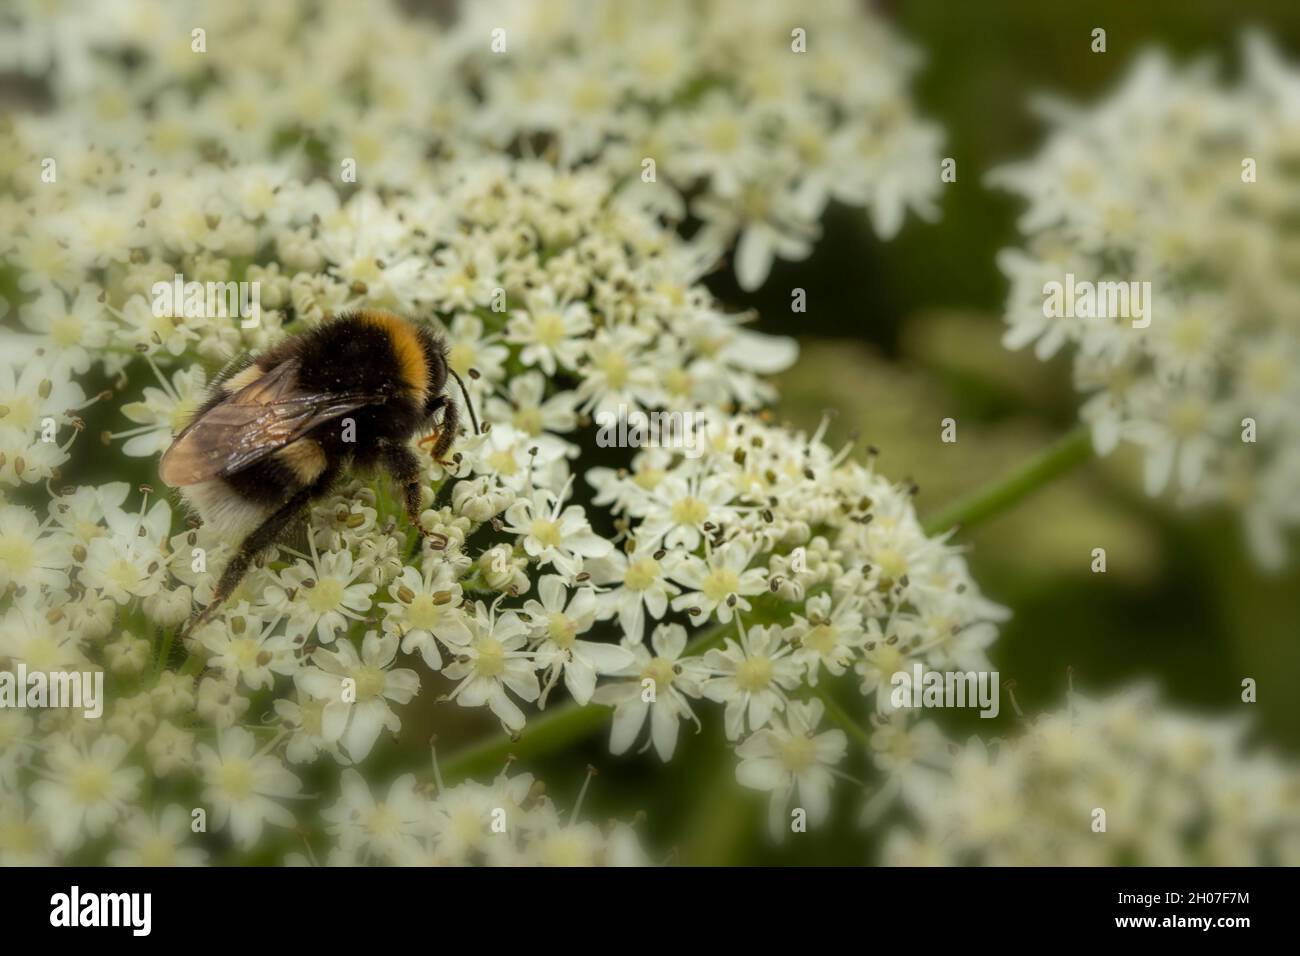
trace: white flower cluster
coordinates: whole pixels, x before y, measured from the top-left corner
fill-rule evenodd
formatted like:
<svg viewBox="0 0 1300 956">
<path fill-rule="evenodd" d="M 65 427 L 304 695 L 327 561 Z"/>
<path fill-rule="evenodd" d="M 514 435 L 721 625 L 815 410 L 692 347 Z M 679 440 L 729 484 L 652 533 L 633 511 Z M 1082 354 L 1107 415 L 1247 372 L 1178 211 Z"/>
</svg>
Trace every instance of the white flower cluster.
<svg viewBox="0 0 1300 956">
<path fill-rule="evenodd" d="M 877 234 L 892 238 L 909 210 L 933 218 L 942 135 L 937 127 L 917 118 L 907 88 L 917 56 L 879 17 L 853 0 L 825 0 L 802 7 L 778 0 L 639 0 L 615 4 L 576 0 L 541 5 L 522 0 L 472 5 L 452 41 L 469 52 L 464 65 L 477 93 L 471 127 L 488 142 L 553 149 L 562 165 L 591 162 L 630 183 L 627 196 L 679 220 L 688 214 L 701 224 L 692 241 L 712 260 L 735 244 L 735 271 L 742 288 L 758 288 L 767 277 L 774 258 L 803 259 L 819 235 L 818 222 L 829 200 L 867 208 Z M 485 39 L 503 28 L 508 49 L 498 54 Z M 656 190 L 647 186 L 652 160 Z"/>
<path fill-rule="evenodd" d="M 594 699 L 616 706 L 610 744 L 615 753 L 629 748 L 649 721 L 647 745 L 667 761 L 675 749 L 679 721 L 696 718 L 688 700 L 698 696 L 722 705 L 727 738 L 738 742 L 739 778 L 747 786 L 772 791 L 772 826 L 780 832 L 793 797 L 815 823 L 825 816 L 832 771 L 848 750 L 842 730 L 821 731 L 823 681 L 854 672 L 859 693 L 887 713 L 890 679 L 916 661 L 929 668 L 988 670 L 984 649 L 993 641 L 1004 610 L 980 597 L 957 549 L 923 534 L 906 487 L 891 483 L 844 450 L 836 453 L 819 439 L 766 425 L 754 417 L 735 416 L 710 432 L 708 453 L 693 460 L 644 449 L 626 470 L 592 469 L 588 478 L 598 491 L 596 500 L 623 518 L 623 547 L 589 564 L 602 612 L 616 617 L 637 660 L 617 673 L 630 680 L 598 688 Z M 671 610 L 685 612 L 694 624 L 717 623 L 691 645 L 679 624 L 658 625 L 646 649 L 640 636 L 648 618 L 658 619 Z M 865 702 L 852 709 L 851 728 L 870 711 Z"/>
<path fill-rule="evenodd" d="M 344 764 L 365 756 L 382 730 L 401 728 L 393 706 L 408 703 L 421 687 L 417 671 L 395 667 L 399 631 L 367 631 L 355 645 L 342 637 L 308 655 L 303 635 L 268 618 L 285 593 L 270 585 L 267 605 L 236 604 L 221 623 L 204 629 L 186 662 L 175 666 L 170 634 L 190 610 L 191 557 L 194 531 L 172 535 L 172 508 L 163 500 L 126 511 L 127 485 L 114 483 L 79 489 L 54 500 L 43 524 L 27 509 L 10 503 L 0 507 L 0 584 L 7 598 L 0 629 L 0 668 L 8 676 L 41 674 L 42 697 L 35 702 L 26 683 L 0 709 L 0 865 L 42 864 L 77 859 L 101 859 L 115 865 L 191 865 L 210 860 L 201 833 L 224 832 L 237 850 L 251 850 L 270 826 L 294 827 L 299 820 L 290 806 L 303 803 L 301 769 L 327 751 Z M 528 774 L 501 778 L 487 786 L 465 781 L 448 788 L 417 787 L 409 774 L 395 781 L 384 800 L 375 800 L 355 768 L 342 771 L 339 802 L 319 809 L 331 863 L 554 864 L 632 863 L 642 859 L 630 828 L 616 825 L 608 831 L 561 816 Z M 95 713 L 38 706 L 60 678 L 72 674 L 88 689 L 95 674 L 105 683 Z M 316 621 L 317 636 L 351 620 L 353 608 L 368 608 L 376 586 L 353 584 Z M 350 581 L 352 551 L 331 551 L 320 562 Z M 382 549 L 360 534 L 358 550 L 375 556 L 364 566 L 376 573 Z M 305 603 L 339 580 L 322 575 Z M 356 684 L 350 704 L 339 690 L 345 676 Z M 420 602 L 416 598 L 405 609 L 408 621 Z M 109 847 L 102 838 L 111 831 L 119 836 Z"/>
<path fill-rule="evenodd" d="M 695 279 L 697 272 L 671 233 L 645 214 L 613 203 L 608 181 L 596 170 L 565 174 L 540 161 L 481 160 L 444 166 L 418 191 L 385 200 L 366 190 L 343 200 L 326 182 L 292 179 L 289 165 L 198 168 L 143 178 L 139 166 L 104 150 L 92 184 L 63 179 L 8 201 L 11 212 L 30 211 L 0 248 L 31 298 L 17 312 L 24 333 L 5 336 L 6 351 L 21 365 L 0 370 L 0 480 L 9 485 L 47 481 L 69 457 L 70 427 L 88 402 L 75 379 L 95 365 L 116 376 L 137 353 L 171 370 L 122 411 L 137 427 L 122 431 L 128 455 L 151 455 L 163 450 L 205 395 L 204 365 L 219 365 L 245 349 L 260 349 L 281 337 L 286 321 L 314 324 L 326 315 L 365 305 L 416 315 L 442 314 L 453 369 L 479 375 L 469 386 L 503 420 L 490 439 L 495 468 L 519 482 L 531 463 L 548 467 L 576 450 L 546 433 L 572 429 L 580 415 L 654 408 L 760 404 L 775 394 L 757 375 L 784 369 L 796 356 L 792 341 L 758 336 L 742 327 L 746 317 L 724 313 Z M 159 309 L 151 290 L 180 273 L 188 282 L 259 282 L 261 319 L 246 329 L 234 316 L 216 321 L 203 309 Z M 5 150 L 28 164 L 55 147 L 41 126 L 23 124 Z M 543 376 L 563 375 L 576 385 L 562 394 L 545 394 Z M 250 200 L 242 190 L 264 177 L 275 185 Z M 504 387 L 512 354 L 526 371 Z M 88 228 L 87 219 L 102 213 L 115 228 Z"/>
<path fill-rule="evenodd" d="M 855 670 L 868 696 L 906 659 L 982 666 L 1000 610 L 980 598 L 956 550 L 923 534 L 905 489 L 821 443 L 745 414 L 776 397 L 765 377 L 795 360 L 793 342 L 750 332 L 697 282 L 732 240 L 687 241 L 658 207 L 623 187 L 615 129 L 589 141 L 582 157 L 503 150 L 492 136 L 435 121 L 444 108 L 491 116 L 485 88 L 413 66 L 477 59 L 462 25 L 457 42 L 382 7 L 362 18 L 344 4 L 279 4 L 206 8 L 206 51 L 197 53 L 184 5 L 115 4 L 90 34 L 67 22 L 56 48 L 28 43 L 29 66 L 51 65 L 52 111 L 17 115 L 0 130 L 7 177 L 0 207 L 17 228 L 0 239 L 0 275 L 14 294 L 0 377 L 0 481 L 16 495 L 0 507 L 0 665 L 13 672 L 104 675 L 103 718 L 67 709 L 0 709 L 0 855 L 7 861 L 163 859 L 187 863 L 263 845 L 292 854 L 292 827 L 308 827 L 309 857 L 331 862 L 633 860 L 631 832 L 562 824 L 525 778 L 422 788 L 403 775 L 380 802 L 355 768 L 400 728 L 417 694 L 491 712 L 511 736 L 559 694 L 614 709 L 611 750 L 625 752 L 642 736 L 667 761 L 698 697 L 719 704 L 746 784 L 773 792 L 775 814 L 795 795 L 815 820 L 825 816 L 834 768 L 848 750 L 842 730 L 823 730 L 819 677 Z M 437 326 L 486 426 L 459 439 L 452 464 L 427 461 L 423 540 L 382 478 L 354 475 L 313 506 L 305 535 L 278 543 L 213 618 L 180 647 L 174 633 L 209 597 L 235 542 L 193 525 L 156 489 L 113 481 L 62 487 L 102 451 L 89 449 L 81 414 L 113 415 L 126 427 L 101 437 L 127 458 L 154 460 L 203 402 L 210 371 L 347 309 L 388 308 Z M 813 188 L 792 176 L 780 123 L 799 120 L 798 100 L 847 141 L 887 142 L 863 96 L 901 122 L 894 86 L 842 101 L 848 27 L 810 31 L 826 48 L 768 89 L 747 46 L 779 20 L 771 8 L 747 21 L 734 90 L 701 76 L 701 58 L 730 47 L 718 9 L 700 38 L 666 18 L 691 55 L 681 78 L 661 87 L 664 130 L 689 123 L 696 98 L 736 98 L 710 113 L 762 117 L 761 128 L 737 131 L 744 153 L 786 163 L 779 181 L 745 164 L 695 168 L 676 184 L 704 203 L 760 186 L 769 199 Z M 594 419 L 662 409 L 702 416 L 694 447 L 607 451 L 599 468 L 588 464 Z M 254 318 L 158 297 L 179 274 L 186 283 L 258 283 L 261 309 Z M 303 775 L 321 760 L 339 783 L 309 797 Z M 356 159 L 357 183 L 339 177 L 338 159 Z M 610 123 L 628 112 L 626 75 Z M 103 838 L 130 833 L 130 854 Z M 502 67 L 518 83 L 532 66 Z M 307 103 L 328 88 L 354 91 Z"/>
<path fill-rule="evenodd" d="M 11 748 L 0 793 L 30 853 L 67 853 L 82 848 L 114 822 L 147 811 L 138 803 L 143 772 L 191 793 L 241 848 L 251 847 L 268 825 L 294 824 L 284 801 L 298 799 L 300 767 L 328 754 L 342 766 L 362 762 L 383 733 L 401 730 L 400 711 L 440 669 L 458 705 L 489 708 L 510 732 L 525 728 L 525 704 L 543 705 L 561 680 L 573 701 L 614 707 L 610 750 L 624 752 L 643 734 L 664 761 L 673 756 L 682 720 L 695 720 L 693 699 L 721 704 L 727 735 L 736 742 L 741 782 L 771 792 L 774 828 L 793 797 L 815 823 L 825 817 L 834 768 L 847 754 L 842 730 L 820 730 L 819 679 L 853 670 L 866 697 L 915 660 L 937 668 L 983 669 L 999 609 L 979 597 L 956 550 L 922 534 L 905 489 L 819 442 L 735 415 L 709 436 L 706 452 L 694 459 L 653 448 L 638 452 L 628 470 L 590 469 L 596 500 L 621 529 L 611 540 L 592 533 L 582 505 L 567 503 L 571 478 L 555 491 L 545 486 L 546 469 L 532 469 L 527 489 L 516 491 L 483 461 L 496 453 L 484 440 L 466 444 L 463 478 L 438 480 L 451 488 L 450 504 L 423 517 L 446 542 L 407 564 L 411 533 L 395 522 L 400 509 L 373 485 L 357 481 L 314 509 L 305 555 L 285 545 L 194 638 L 179 664 L 169 634 L 213 585 L 203 553 L 218 567 L 223 544 L 206 540 L 204 529 L 175 531 L 166 500 L 125 508 L 129 489 L 121 483 L 81 488 L 54 499 L 46 520 L 13 503 L 0 510 L 0 565 L 12 603 L 5 615 L 0 660 L 36 672 L 105 671 L 110 705 L 100 722 L 63 711 L 0 711 Z"/>
<path fill-rule="evenodd" d="M 618 184 L 625 200 L 677 221 L 693 217 L 693 253 L 712 262 L 736 243 L 736 274 L 746 289 L 762 284 L 775 257 L 797 260 L 809 255 L 829 200 L 867 208 L 878 235 L 892 237 L 909 210 L 931 219 L 939 183 L 939 128 L 917 117 L 907 89 L 917 57 L 879 17 L 853 0 L 827 0 L 798 10 L 779 0 L 641 0 L 626 2 L 495 0 L 464 5 L 460 19 L 444 29 L 430 19 L 412 20 L 387 0 L 360 9 L 345 0 L 206 3 L 121 0 L 106 10 L 92 0 L 62 3 L 59 17 L 12 13 L 10 63 L 33 74 L 55 67 L 56 95 L 80 103 L 81 118 L 133 148 L 146 144 L 154 162 L 181 167 L 222 156 L 243 164 L 299 152 L 336 175 L 345 160 L 371 188 L 408 186 L 436 159 L 514 154 L 551 156 L 564 169 L 592 165 Z M 69 125 L 69 144 L 86 143 L 86 128 Z M 242 192 L 270 189 L 274 182 L 248 180 Z"/>
<path fill-rule="evenodd" d="M 1154 52 L 1141 59 L 1120 90 L 1090 110 L 1048 103 L 1053 132 L 1038 157 L 997 171 L 992 180 L 1029 200 L 1020 225 L 1028 244 L 1002 253 L 1000 264 L 1011 281 L 1006 344 L 1016 349 L 1032 342 L 1043 359 L 1068 346 L 1074 349 L 1074 386 L 1087 397 L 1081 413 L 1101 454 L 1129 441 L 1144 450 L 1146 490 L 1155 496 L 1172 483 L 1189 504 L 1217 503 L 1241 512 L 1250 545 L 1262 563 L 1276 567 L 1287 559 L 1286 535 L 1300 520 L 1300 335 L 1295 320 L 1300 304 L 1294 219 L 1300 187 L 1300 71 L 1286 64 L 1259 38 L 1246 46 L 1245 76 L 1237 86 L 1225 87 L 1204 62 L 1180 70 Z M 1149 283 L 1148 313 L 1137 323 L 1125 315 L 1067 315 L 1044 304 L 1047 283 L 1064 283 L 1068 274 L 1080 282 Z"/>
<path fill-rule="evenodd" d="M 963 747 L 928 746 L 910 769 L 902 794 L 915 819 L 891 834 L 884 854 L 890 863 L 903 865 L 1204 866 L 1296 865 L 1300 860 L 1300 774 L 1267 755 L 1248 753 L 1246 722 L 1184 715 L 1162 706 L 1151 687 L 1139 686 L 1096 701 L 1072 694 L 1068 708 L 1036 718 L 1018 738 L 985 742 L 974 737 Z"/>
</svg>

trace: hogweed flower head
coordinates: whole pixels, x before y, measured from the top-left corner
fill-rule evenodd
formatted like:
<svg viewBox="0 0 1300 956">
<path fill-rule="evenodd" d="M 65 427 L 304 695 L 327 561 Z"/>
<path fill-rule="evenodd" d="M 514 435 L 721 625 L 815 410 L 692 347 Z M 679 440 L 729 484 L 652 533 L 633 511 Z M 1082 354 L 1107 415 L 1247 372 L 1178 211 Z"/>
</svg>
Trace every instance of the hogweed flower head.
<svg viewBox="0 0 1300 956">
<path fill-rule="evenodd" d="M 1211 866 L 1294 865 L 1300 857 L 1300 779 L 1293 769 L 1249 748 L 1245 722 L 1186 715 L 1163 705 L 1151 686 L 1138 686 L 1096 700 L 1073 694 L 1064 709 L 1039 716 L 1015 737 L 988 742 L 974 736 L 963 746 L 932 748 L 911 772 L 904 796 L 912 821 L 893 830 L 884 857 L 891 863 L 909 865 L 1074 865 Z"/>
<path fill-rule="evenodd" d="M 1172 487 L 1184 503 L 1220 505 L 1240 512 L 1251 548 L 1263 565 L 1278 566 L 1287 558 L 1286 533 L 1300 524 L 1295 488 L 1300 484 L 1300 336 L 1293 318 L 1299 305 L 1293 214 L 1300 124 L 1300 73 L 1255 36 L 1245 46 L 1245 77 L 1233 87 L 1219 82 L 1207 62 L 1179 68 L 1154 51 L 1142 56 L 1120 88 L 1090 109 L 1045 102 L 1051 133 L 1037 157 L 997 170 L 990 179 L 1028 201 L 1019 224 L 1026 244 L 1002 254 L 999 262 L 1011 283 L 1005 344 L 1013 349 L 1032 344 L 1041 359 L 1069 348 L 1084 419 L 1101 454 L 1125 442 L 1142 450 L 1146 490 L 1152 496 Z"/>
</svg>

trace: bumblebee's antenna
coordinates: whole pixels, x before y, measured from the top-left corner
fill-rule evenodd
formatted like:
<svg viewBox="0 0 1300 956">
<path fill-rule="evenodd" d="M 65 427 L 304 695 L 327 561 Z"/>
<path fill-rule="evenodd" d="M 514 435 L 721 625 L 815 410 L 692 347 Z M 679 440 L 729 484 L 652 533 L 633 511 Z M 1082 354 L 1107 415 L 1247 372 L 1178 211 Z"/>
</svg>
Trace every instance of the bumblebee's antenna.
<svg viewBox="0 0 1300 956">
<path fill-rule="evenodd" d="M 471 418 L 475 430 L 475 434 L 481 434 L 481 430 L 478 422 L 473 404 L 469 396 L 468 391 L 462 380 L 456 372 L 448 366 L 449 373 L 455 378 L 459 385 Z"/>
</svg>

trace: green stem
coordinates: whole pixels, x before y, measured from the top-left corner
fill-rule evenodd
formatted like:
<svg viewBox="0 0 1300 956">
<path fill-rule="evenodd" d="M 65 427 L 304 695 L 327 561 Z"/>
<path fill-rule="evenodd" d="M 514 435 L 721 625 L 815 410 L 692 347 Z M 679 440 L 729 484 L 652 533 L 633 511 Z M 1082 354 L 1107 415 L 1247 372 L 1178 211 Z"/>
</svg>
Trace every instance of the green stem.
<svg viewBox="0 0 1300 956">
<path fill-rule="evenodd" d="M 596 704 L 581 706 L 569 701 L 529 720 L 521 735 L 513 739 L 496 735 L 458 751 L 440 766 L 442 778 L 448 785 L 466 778 L 499 772 L 509 758 L 532 758 L 551 753 L 574 741 L 584 738 L 597 731 L 603 724 L 610 711 L 608 707 Z"/>
<path fill-rule="evenodd" d="M 532 758 L 555 752 L 564 746 L 598 731 L 612 712 L 611 708 L 598 704 L 578 705 L 571 700 L 530 720 L 518 737 L 512 738 L 496 736 L 458 751 L 440 767 L 444 782 L 449 784 L 466 778 L 499 771 L 509 758 Z M 717 625 L 703 632 L 686 647 L 684 655 L 698 655 L 718 644 L 736 626 L 732 624 Z"/>
<path fill-rule="evenodd" d="M 871 740 L 871 734 L 855 720 L 850 714 L 834 697 L 826 684 L 822 683 L 813 690 L 814 695 L 823 702 L 827 713 L 833 720 L 865 746 L 870 746 Z"/>
<path fill-rule="evenodd" d="M 1088 460 L 1093 454 L 1088 426 L 1081 424 L 1009 473 L 978 489 L 925 521 L 924 528 L 928 535 L 940 534 L 954 528 L 968 529 L 1006 510 L 1055 478 Z"/>
<path fill-rule="evenodd" d="M 176 627 L 165 627 L 160 646 L 158 657 L 155 678 L 159 677 L 166 667 L 173 641 L 176 631 Z"/>
</svg>

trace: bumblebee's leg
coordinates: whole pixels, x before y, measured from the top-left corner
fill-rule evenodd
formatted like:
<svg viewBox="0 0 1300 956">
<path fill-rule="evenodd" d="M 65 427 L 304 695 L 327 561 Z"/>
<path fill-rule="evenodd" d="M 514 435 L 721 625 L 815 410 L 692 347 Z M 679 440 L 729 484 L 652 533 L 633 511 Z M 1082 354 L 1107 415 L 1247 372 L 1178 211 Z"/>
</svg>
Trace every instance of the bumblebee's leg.
<svg viewBox="0 0 1300 956">
<path fill-rule="evenodd" d="M 419 459 L 406 445 L 394 444 L 385 444 L 383 451 L 383 463 L 395 482 L 402 487 L 404 506 L 409 520 L 425 537 L 439 540 L 443 537 L 427 530 L 420 524 L 420 513 L 422 509 L 422 467 Z"/>
<path fill-rule="evenodd" d="M 420 439 L 416 444 L 420 447 L 426 449 L 435 444 L 441 439 L 441 427 L 434 427 L 428 435 Z M 426 409 L 427 414 L 431 415 L 438 410 L 444 408 L 448 403 L 448 398 L 444 395 L 439 395 L 432 400 L 428 405 Z"/>
<path fill-rule="evenodd" d="M 211 617 L 234 591 L 257 556 L 277 540 L 281 533 L 302 511 L 312 496 L 312 488 L 307 488 L 300 491 L 274 512 L 245 538 L 225 568 L 208 605 L 188 622 L 181 633 L 182 639 L 186 638 L 199 626 Z"/>
<path fill-rule="evenodd" d="M 428 452 L 438 463 L 446 468 L 453 468 L 455 463 L 446 461 L 444 457 L 455 439 L 459 428 L 459 413 L 454 403 L 441 395 L 431 407 L 432 410 L 442 409 L 443 413 L 439 425 L 427 436 L 421 439 L 417 444 L 424 449 L 432 446 Z"/>
<path fill-rule="evenodd" d="M 445 455 L 456 438 L 459 427 L 459 414 L 456 404 L 452 401 L 446 401 L 443 407 L 443 412 L 439 427 L 439 436 L 432 450 L 432 457 L 441 464 L 451 464 L 444 462 Z"/>
</svg>

